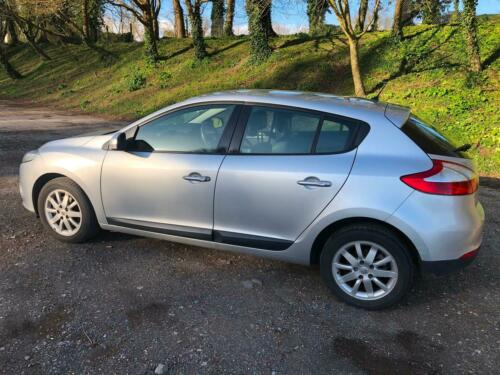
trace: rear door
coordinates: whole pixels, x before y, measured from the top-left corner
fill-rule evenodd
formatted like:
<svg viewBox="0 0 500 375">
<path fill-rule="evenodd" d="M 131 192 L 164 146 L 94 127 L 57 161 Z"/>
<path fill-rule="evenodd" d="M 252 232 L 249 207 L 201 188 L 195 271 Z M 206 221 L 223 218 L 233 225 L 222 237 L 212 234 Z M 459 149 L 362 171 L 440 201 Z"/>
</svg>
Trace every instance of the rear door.
<svg viewBox="0 0 500 375">
<path fill-rule="evenodd" d="M 231 145 L 231 149 L 221 165 L 216 186 L 214 208 L 214 240 L 221 242 L 272 250 L 285 250 L 329 203 L 341 188 L 349 173 L 355 157 L 355 146 L 360 127 L 359 123 L 349 119 L 325 116 L 319 113 L 281 107 L 247 106 L 242 114 Z"/>
</svg>

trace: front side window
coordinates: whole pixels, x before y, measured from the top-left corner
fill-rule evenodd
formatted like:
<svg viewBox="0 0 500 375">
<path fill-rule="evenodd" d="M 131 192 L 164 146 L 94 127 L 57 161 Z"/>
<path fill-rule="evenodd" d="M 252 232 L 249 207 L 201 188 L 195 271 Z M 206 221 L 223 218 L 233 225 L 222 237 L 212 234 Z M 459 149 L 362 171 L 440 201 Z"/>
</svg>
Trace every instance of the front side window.
<svg viewBox="0 0 500 375">
<path fill-rule="evenodd" d="M 311 153 L 315 135 L 321 120 L 320 116 L 299 111 L 284 109 L 280 109 L 265 107 L 252 107 L 246 126 L 245 131 L 240 148 L 240 152 L 244 154 L 306 154 Z"/>
<path fill-rule="evenodd" d="M 235 105 L 218 104 L 193 107 L 181 110 L 163 116 L 153 120 L 146 124 L 138 128 L 133 144 L 134 143 L 139 149 L 144 150 L 148 149 L 152 151 L 206 153 L 218 152 L 218 146 L 225 128 L 228 124 Z"/>
</svg>

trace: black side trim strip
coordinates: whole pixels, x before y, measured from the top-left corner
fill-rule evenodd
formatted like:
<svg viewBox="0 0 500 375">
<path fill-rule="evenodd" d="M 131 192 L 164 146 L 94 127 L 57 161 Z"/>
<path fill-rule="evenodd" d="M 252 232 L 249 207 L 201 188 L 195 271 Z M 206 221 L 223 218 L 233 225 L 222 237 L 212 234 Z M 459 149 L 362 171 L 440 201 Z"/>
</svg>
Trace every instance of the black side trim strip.
<svg viewBox="0 0 500 375">
<path fill-rule="evenodd" d="M 245 234 L 222 231 L 213 231 L 213 240 L 216 242 L 234 245 L 263 249 L 267 250 L 280 251 L 285 250 L 293 244 L 293 241 L 279 239 L 266 237 L 249 235 Z"/>
<path fill-rule="evenodd" d="M 211 231 L 202 229 L 188 227 L 176 226 L 169 226 L 164 224 L 158 223 L 153 223 L 140 221 L 124 220 L 113 218 L 106 218 L 109 224 L 128 228 L 141 230 L 150 232 L 166 234 L 171 235 L 191 238 L 210 241 L 212 240 L 212 236 Z"/>
</svg>

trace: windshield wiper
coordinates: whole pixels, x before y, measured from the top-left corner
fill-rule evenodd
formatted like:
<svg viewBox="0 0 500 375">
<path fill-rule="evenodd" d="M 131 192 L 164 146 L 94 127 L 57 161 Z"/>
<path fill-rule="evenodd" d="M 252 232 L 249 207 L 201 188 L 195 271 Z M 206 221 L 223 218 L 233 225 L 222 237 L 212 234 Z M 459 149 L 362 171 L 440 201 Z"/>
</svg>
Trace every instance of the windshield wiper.
<svg viewBox="0 0 500 375">
<path fill-rule="evenodd" d="M 454 152 L 465 152 L 471 148 L 471 144 L 464 144 L 460 146 L 455 149 L 454 148 Z"/>
</svg>

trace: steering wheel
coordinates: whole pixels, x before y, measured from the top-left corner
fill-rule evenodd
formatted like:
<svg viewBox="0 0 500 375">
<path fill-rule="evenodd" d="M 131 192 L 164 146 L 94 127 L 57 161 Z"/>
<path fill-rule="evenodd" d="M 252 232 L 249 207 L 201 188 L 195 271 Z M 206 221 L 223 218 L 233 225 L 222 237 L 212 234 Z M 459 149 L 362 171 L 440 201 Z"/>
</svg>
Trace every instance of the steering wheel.
<svg viewBox="0 0 500 375">
<path fill-rule="evenodd" d="M 209 119 L 202 122 L 200 128 L 201 137 L 204 144 L 207 148 L 213 149 L 217 147 L 217 144 L 220 137 L 220 130 L 214 127 L 213 122 Z"/>
</svg>

